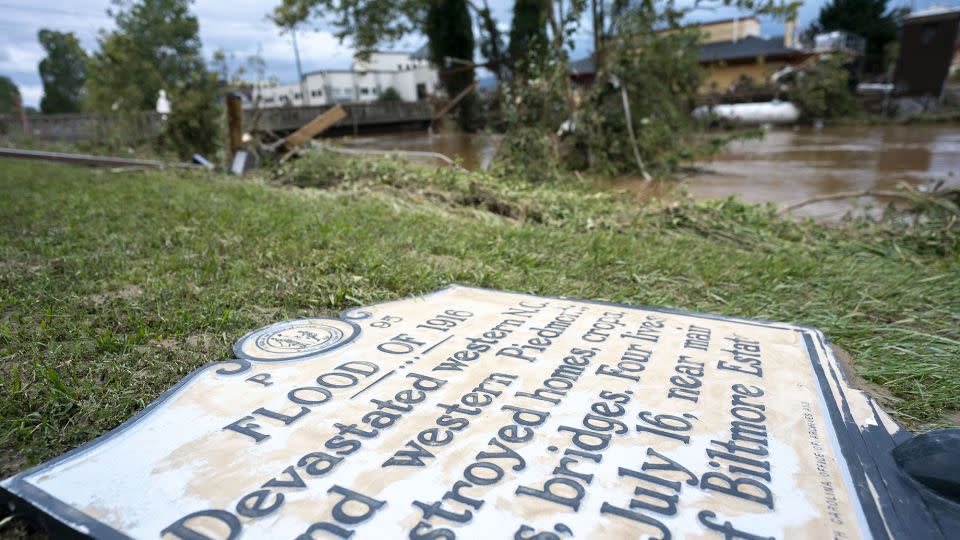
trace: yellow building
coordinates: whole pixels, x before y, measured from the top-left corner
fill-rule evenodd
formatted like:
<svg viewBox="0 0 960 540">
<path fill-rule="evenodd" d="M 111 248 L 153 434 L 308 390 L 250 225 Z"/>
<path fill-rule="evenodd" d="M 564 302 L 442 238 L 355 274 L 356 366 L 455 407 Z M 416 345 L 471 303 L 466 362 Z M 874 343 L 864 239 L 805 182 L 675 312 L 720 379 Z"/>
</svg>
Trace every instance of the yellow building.
<svg viewBox="0 0 960 540">
<path fill-rule="evenodd" d="M 704 93 L 725 92 L 745 75 L 760 85 L 769 82 L 771 75 L 788 65 L 797 65 L 806 61 L 815 54 L 797 48 L 794 36 L 794 26 L 791 20 L 785 26 L 785 35 L 765 38 L 760 35 L 760 23 L 754 16 L 699 24 L 695 26 L 704 35 L 699 60 L 706 70 L 706 79 L 700 91 Z"/>
<path fill-rule="evenodd" d="M 800 65 L 817 54 L 798 48 L 794 36 L 795 27 L 791 20 L 786 23 L 784 36 L 765 38 L 760 35 L 760 23 L 754 16 L 699 24 L 688 27 L 698 29 L 702 34 L 701 46 L 699 59 L 706 72 L 706 79 L 700 90 L 702 94 L 727 92 L 741 77 L 748 76 L 757 84 L 767 84 L 774 73 L 788 65 Z M 596 68 L 594 55 L 570 62 L 571 79 L 580 84 L 591 84 Z"/>
</svg>

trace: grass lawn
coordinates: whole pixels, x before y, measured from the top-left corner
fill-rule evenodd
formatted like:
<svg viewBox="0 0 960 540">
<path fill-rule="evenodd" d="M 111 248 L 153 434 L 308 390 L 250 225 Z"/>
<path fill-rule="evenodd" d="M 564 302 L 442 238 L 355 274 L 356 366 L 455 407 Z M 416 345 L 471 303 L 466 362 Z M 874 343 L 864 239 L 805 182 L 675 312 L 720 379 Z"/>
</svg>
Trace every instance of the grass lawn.
<svg viewBox="0 0 960 540">
<path fill-rule="evenodd" d="M 308 315 L 332 315 L 351 307 L 433 290 L 453 282 L 500 289 L 670 307 L 818 326 L 851 355 L 857 372 L 880 389 L 885 407 L 910 429 L 923 430 L 955 422 L 960 405 L 960 270 L 955 238 L 940 246 L 867 227 L 820 225 L 782 221 L 769 210 L 732 201 L 647 207 L 572 187 L 484 185 L 485 178 L 477 173 L 430 172 L 392 162 L 354 164 L 345 169 L 308 161 L 283 172 L 289 182 L 325 188 L 306 189 L 195 172 L 118 172 L 9 160 L 0 162 L 0 477 L 5 477 L 90 440 L 121 423 L 199 365 L 230 356 L 231 344 L 246 332 L 276 321 Z"/>
</svg>

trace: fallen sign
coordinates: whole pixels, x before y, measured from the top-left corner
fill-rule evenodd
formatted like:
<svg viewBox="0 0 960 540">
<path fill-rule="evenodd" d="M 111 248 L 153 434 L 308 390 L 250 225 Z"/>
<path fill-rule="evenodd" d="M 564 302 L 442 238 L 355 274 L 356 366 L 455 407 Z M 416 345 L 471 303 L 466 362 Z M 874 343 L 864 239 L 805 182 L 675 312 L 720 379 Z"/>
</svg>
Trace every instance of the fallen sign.
<svg viewBox="0 0 960 540">
<path fill-rule="evenodd" d="M 427 295 L 349 310 L 338 319 L 310 318 L 277 323 L 242 337 L 233 348 L 236 358 L 201 367 L 121 427 L 75 450 L 0 483 L 0 513 L 27 514 L 56 535 L 107 538 L 511 538 L 526 539 L 605 538 L 956 538 L 960 531 L 960 508 L 941 489 L 955 480 L 956 468 L 930 483 L 913 457 L 952 463 L 940 447 L 909 436 L 859 391 L 849 388 L 824 335 L 810 328 L 670 310 L 452 286 Z"/>
</svg>

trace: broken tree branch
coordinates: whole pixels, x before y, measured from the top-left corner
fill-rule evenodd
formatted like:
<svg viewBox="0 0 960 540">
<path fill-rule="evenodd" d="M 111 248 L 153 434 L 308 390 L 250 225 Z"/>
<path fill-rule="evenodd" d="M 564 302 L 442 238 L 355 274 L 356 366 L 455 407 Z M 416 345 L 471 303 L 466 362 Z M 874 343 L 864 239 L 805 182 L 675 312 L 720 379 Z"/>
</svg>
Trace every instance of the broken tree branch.
<svg viewBox="0 0 960 540">
<path fill-rule="evenodd" d="M 789 213 L 801 207 L 825 201 L 850 198 L 857 198 L 870 196 L 875 197 L 884 197 L 915 201 L 920 195 L 917 193 L 908 193 L 886 190 L 867 189 L 860 191 L 850 191 L 818 196 L 807 199 L 789 206 L 781 210 L 781 214 Z"/>
</svg>

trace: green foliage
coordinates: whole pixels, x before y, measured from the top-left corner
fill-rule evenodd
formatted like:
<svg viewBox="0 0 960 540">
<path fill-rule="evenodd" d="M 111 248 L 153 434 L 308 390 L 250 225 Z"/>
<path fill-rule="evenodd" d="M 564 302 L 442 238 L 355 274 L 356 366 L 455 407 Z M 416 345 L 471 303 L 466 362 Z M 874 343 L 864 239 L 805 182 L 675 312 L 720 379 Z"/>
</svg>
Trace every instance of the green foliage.
<svg viewBox="0 0 960 540">
<path fill-rule="evenodd" d="M 198 71 L 191 74 L 189 79 L 183 81 L 175 87 L 170 96 L 171 112 L 164 126 L 163 140 L 182 158 L 187 159 L 195 153 L 199 153 L 209 158 L 216 152 L 220 138 L 222 111 L 216 100 L 218 89 L 217 78 L 215 74 L 204 71 Z"/>
<path fill-rule="evenodd" d="M 892 80 L 897 61 L 900 53 L 900 43 L 898 40 L 887 43 L 883 50 L 883 72 L 890 78 L 887 80 Z"/>
<path fill-rule="evenodd" d="M 37 36 L 47 56 L 39 63 L 39 70 L 44 89 L 44 93 L 39 106 L 44 114 L 79 112 L 82 105 L 86 75 L 87 54 L 81 47 L 74 33 L 64 33 L 41 28 Z"/>
<path fill-rule="evenodd" d="M 0 76 L 0 114 L 9 114 L 17 112 L 16 104 L 19 99 L 20 94 L 19 89 L 15 83 L 7 76 Z"/>
<path fill-rule="evenodd" d="M 538 0 L 515 0 L 510 32 L 509 55 L 515 71 L 520 74 L 525 73 L 527 63 L 542 61 L 548 41 L 546 28 L 548 3 Z"/>
<path fill-rule="evenodd" d="M 413 32 L 420 32 L 427 35 L 431 62 L 440 68 L 447 67 L 446 57 L 473 62 L 475 42 L 469 1 L 465 0 L 283 0 L 271 15 L 271 19 L 281 28 L 291 28 L 311 18 L 332 20 L 338 39 L 350 39 L 359 57 L 363 58 L 379 46 L 393 42 Z M 474 81 L 474 72 L 471 68 L 453 73 L 441 74 L 441 84 L 451 99 Z M 458 122 L 463 129 L 472 130 L 476 128 L 479 104 L 475 94 L 471 93 L 456 108 Z M 490 28 L 497 29 L 488 8 L 484 16 L 481 10 L 481 21 L 489 36 L 481 44 L 484 51 L 496 56 L 502 48 L 498 32 L 489 35 Z"/>
<path fill-rule="evenodd" d="M 565 54 L 533 70 L 527 79 L 518 79 L 507 93 L 506 119 L 508 126 L 505 158 L 514 167 L 524 167 L 536 178 L 551 178 L 550 163 L 555 167 L 593 170 L 606 174 L 641 173 L 630 139 L 627 122 L 631 121 L 637 140 L 637 148 L 645 167 L 663 170 L 672 168 L 691 151 L 685 145 L 693 127 L 689 114 L 702 80 L 698 57 L 698 33 L 683 31 L 662 34 L 654 29 L 676 21 L 652 8 L 637 7 L 623 12 L 618 18 L 616 34 L 608 38 L 603 63 L 590 86 L 573 89 L 569 82 Z M 622 89 L 626 90 L 630 108 L 629 120 L 624 111 Z M 561 138 L 555 135 L 562 125 L 569 129 Z"/>
<path fill-rule="evenodd" d="M 333 24 L 336 36 L 342 40 L 349 38 L 360 57 L 365 57 L 380 45 L 393 42 L 414 31 L 422 31 L 429 3 L 422 0 L 282 0 L 269 17 L 281 28 L 292 28 L 312 18 L 328 20 Z"/>
<path fill-rule="evenodd" d="M 472 62 L 475 44 L 471 18 L 468 9 L 467 0 L 429 0 L 425 24 L 425 33 L 428 37 L 430 60 L 435 66 L 447 66 L 447 58 L 461 61 L 448 66 L 461 65 L 462 61 Z M 451 72 L 440 72 L 440 82 L 451 100 L 474 81 L 474 70 L 470 68 Z M 475 93 L 471 92 L 457 105 L 457 121 L 464 130 L 472 130 L 476 128 L 478 104 Z"/>
<path fill-rule="evenodd" d="M 800 109 L 802 117 L 808 120 L 819 119 L 833 119 L 857 115 L 861 112 L 861 108 L 851 91 L 849 85 L 849 73 L 844 64 L 844 58 L 840 55 L 834 55 L 828 58 L 822 59 L 808 69 L 796 74 L 789 86 L 788 99 Z"/>
<path fill-rule="evenodd" d="M 594 167 L 601 167 L 616 175 L 638 170 L 629 140 L 627 122 L 632 122 L 640 155 L 647 167 L 663 170 L 675 168 L 684 155 L 693 125 L 690 115 L 704 76 L 699 64 L 698 32 L 677 30 L 671 33 L 658 33 L 653 30 L 661 17 L 655 13 L 636 10 L 620 19 L 621 30 L 617 38 L 611 41 L 608 51 L 607 73 L 602 73 L 584 100 L 584 105 L 577 117 L 577 124 L 584 126 L 575 133 L 580 144 L 585 147 Z M 621 90 L 618 86 L 625 88 L 629 99 L 630 119 L 625 114 Z"/>
<path fill-rule="evenodd" d="M 747 92 L 759 90 L 764 88 L 765 84 L 759 82 L 748 74 L 744 73 L 737 78 L 732 85 L 732 90 L 738 92 Z"/>
<path fill-rule="evenodd" d="M 202 56 L 198 22 L 189 9 L 192 0 L 113 0 L 117 10 L 108 12 L 115 17 L 116 29 L 109 33 L 102 33 L 99 41 L 101 49 L 92 57 L 89 65 L 87 91 L 87 106 L 94 110 L 134 114 L 138 112 L 154 110 L 160 90 L 165 90 L 171 103 L 171 113 L 164 126 L 161 143 L 185 158 L 197 152 L 210 156 L 215 150 L 218 139 L 220 113 L 217 103 L 218 86 L 215 74 L 208 73 Z"/>
<path fill-rule="evenodd" d="M 476 15 L 479 20 L 480 33 L 479 38 L 479 49 L 481 56 L 491 63 L 488 67 L 492 70 L 499 81 L 505 80 L 510 64 L 499 27 L 486 0 L 484 0 L 483 7 L 476 10 Z"/>
<path fill-rule="evenodd" d="M 396 89 L 392 87 L 387 87 L 381 94 L 378 99 L 378 101 L 383 102 L 397 102 L 402 101 L 402 97 Z"/>
<path fill-rule="evenodd" d="M 886 69 L 885 56 L 885 49 L 889 43 L 898 40 L 898 26 L 893 10 L 888 10 L 888 0 L 833 0 L 822 7 L 815 27 L 817 31 L 843 30 L 863 37 L 866 41 L 866 55 L 865 68 L 868 72 L 881 73 Z"/>
<path fill-rule="evenodd" d="M 498 165 L 509 175 L 525 176 L 532 181 L 548 182 L 556 180 L 562 169 L 561 157 L 562 145 L 555 133 L 566 120 L 570 118 L 571 100 L 566 59 L 562 57 L 529 62 L 526 76 L 514 79 L 510 85 L 504 89 L 504 121 L 507 127 L 505 138 L 497 154 Z"/>
<path fill-rule="evenodd" d="M 91 59 L 88 70 L 87 107 L 98 111 L 122 110 L 131 111 L 153 110 L 160 90 L 164 89 L 170 94 L 182 81 L 191 79 L 197 73 L 206 70 L 201 53 L 198 21 L 188 8 L 193 0 L 114 0 L 115 11 L 108 11 L 115 19 L 116 29 L 111 32 L 101 32 L 99 40 L 100 49 Z"/>
</svg>

